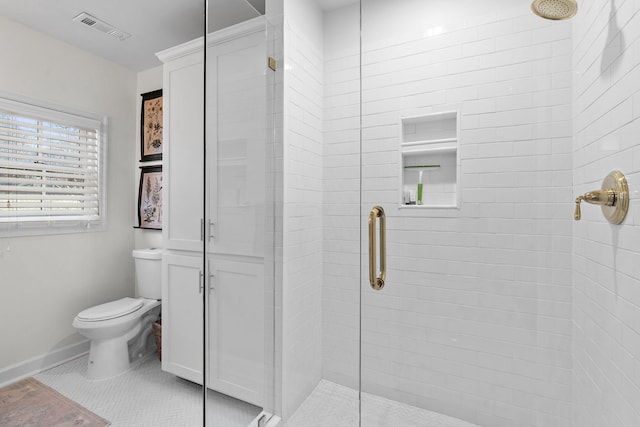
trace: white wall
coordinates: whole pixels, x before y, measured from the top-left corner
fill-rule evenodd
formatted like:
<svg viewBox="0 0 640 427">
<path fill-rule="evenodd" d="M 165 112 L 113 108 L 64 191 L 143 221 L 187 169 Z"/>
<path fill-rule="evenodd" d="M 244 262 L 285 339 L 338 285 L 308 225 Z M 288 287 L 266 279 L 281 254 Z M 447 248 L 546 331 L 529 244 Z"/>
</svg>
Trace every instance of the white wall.
<svg viewBox="0 0 640 427">
<path fill-rule="evenodd" d="M 71 324 L 75 315 L 81 310 L 95 304 L 134 294 L 132 250 L 133 246 L 132 215 L 135 209 L 131 193 L 134 174 L 131 162 L 135 152 L 136 102 L 136 77 L 135 73 L 0 17 L 0 54 L 3 64 L 0 68 L 0 90 L 77 110 L 105 115 L 109 117 L 107 188 L 107 222 L 105 231 L 65 235 L 5 238 L 0 239 L 0 312 L 3 320 L 0 324 L 2 347 L 0 354 L 0 374 L 8 367 L 32 358 L 49 356 L 57 350 L 83 340 L 74 331 Z"/>
<path fill-rule="evenodd" d="M 573 26 L 573 122 L 574 196 L 600 188 L 602 180 L 611 170 L 620 170 L 626 175 L 631 193 L 630 211 L 622 225 L 612 225 L 605 221 L 598 206 L 582 206 L 582 220 L 573 224 L 573 288 L 573 370 L 573 425 L 583 427 L 640 426 L 640 227 L 640 213 L 638 197 L 640 185 L 640 146 L 637 139 L 640 134 L 640 25 L 640 3 L 627 0 L 582 1 Z"/>
<path fill-rule="evenodd" d="M 284 43 L 284 145 L 283 244 L 282 319 L 282 414 L 285 419 L 298 407 L 318 383 L 321 377 L 321 304 L 322 266 L 322 44 L 321 36 L 322 20 L 321 10 L 311 1 L 292 0 L 285 2 Z"/>
<path fill-rule="evenodd" d="M 444 413 L 487 426 L 567 426 L 571 419 L 571 228 L 573 201 L 571 182 L 571 22 L 551 23 L 531 15 L 528 3 L 507 0 L 442 2 L 371 0 L 363 3 L 363 65 L 362 218 L 374 204 L 382 204 L 387 212 L 389 269 L 385 288 L 377 293 L 369 289 L 366 270 L 357 272 L 359 235 L 367 235 L 352 218 L 358 198 L 357 47 L 347 43 L 358 40 L 344 23 L 358 21 L 344 9 L 325 15 L 324 237 L 323 375 L 353 387 L 357 365 L 357 289 L 352 283 L 360 276 L 363 280 L 362 380 L 364 391 Z M 399 118 L 448 110 L 460 110 L 461 210 L 399 210 Z"/>
<path fill-rule="evenodd" d="M 135 172 L 133 183 L 134 206 L 137 207 L 138 190 L 140 175 L 140 166 L 162 165 L 162 161 L 146 162 L 140 162 L 141 155 L 140 154 L 141 147 L 140 140 L 140 122 L 141 118 L 140 113 L 142 94 L 162 88 L 163 82 L 163 67 L 160 66 L 137 73 L 136 105 L 135 154 L 135 162 L 134 166 Z M 135 248 L 162 247 L 162 232 L 158 230 L 135 229 L 134 234 Z M 133 217 L 132 224 L 138 226 L 137 211 L 135 207 L 132 213 Z"/>
</svg>

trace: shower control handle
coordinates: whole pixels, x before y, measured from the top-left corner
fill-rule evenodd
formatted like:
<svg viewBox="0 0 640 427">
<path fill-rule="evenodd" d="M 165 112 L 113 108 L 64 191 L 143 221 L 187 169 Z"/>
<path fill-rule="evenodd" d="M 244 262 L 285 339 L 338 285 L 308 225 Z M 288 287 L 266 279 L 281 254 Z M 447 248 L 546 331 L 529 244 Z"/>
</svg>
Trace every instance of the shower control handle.
<svg viewBox="0 0 640 427">
<path fill-rule="evenodd" d="M 577 221 L 581 219 L 581 203 L 582 201 L 595 205 L 601 206 L 603 214 L 610 223 L 619 224 L 624 220 L 629 206 L 629 190 L 625 176 L 619 171 L 613 171 L 605 177 L 602 183 L 602 189 L 591 191 L 579 196 L 575 200 L 575 206 L 574 219 Z"/>
<path fill-rule="evenodd" d="M 616 196 L 616 192 L 612 189 L 605 190 L 597 190 L 586 193 L 576 198 L 576 207 L 574 215 L 575 220 L 581 220 L 581 214 L 580 205 L 582 201 L 584 201 L 591 204 L 605 206 L 615 206 L 617 197 Z"/>
</svg>

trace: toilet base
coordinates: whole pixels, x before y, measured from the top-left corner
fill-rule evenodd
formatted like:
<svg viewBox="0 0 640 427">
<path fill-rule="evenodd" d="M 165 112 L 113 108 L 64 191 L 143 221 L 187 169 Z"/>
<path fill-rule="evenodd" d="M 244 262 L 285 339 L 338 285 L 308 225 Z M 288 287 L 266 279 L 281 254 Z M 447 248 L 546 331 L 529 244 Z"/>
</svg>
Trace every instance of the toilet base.
<svg viewBox="0 0 640 427">
<path fill-rule="evenodd" d="M 139 333 L 142 325 L 138 324 L 137 327 L 124 336 L 118 338 L 103 340 L 92 340 L 90 348 L 87 375 L 88 379 L 95 380 L 100 380 L 113 377 L 125 372 L 129 369 L 130 364 L 128 346 L 128 341 Z"/>
</svg>

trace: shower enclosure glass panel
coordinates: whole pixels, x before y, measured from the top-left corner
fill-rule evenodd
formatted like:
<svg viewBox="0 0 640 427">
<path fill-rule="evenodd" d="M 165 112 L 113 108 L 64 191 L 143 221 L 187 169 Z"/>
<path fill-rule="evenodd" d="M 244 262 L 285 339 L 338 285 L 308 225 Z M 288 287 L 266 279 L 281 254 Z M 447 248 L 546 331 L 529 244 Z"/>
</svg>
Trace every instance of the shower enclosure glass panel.
<svg viewBox="0 0 640 427">
<path fill-rule="evenodd" d="M 162 161 L 163 171 L 163 208 L 164 222 L 162 234 L 163 259 L 162 264 L 163 301 L 162 308 L 162 370 L 176 385 L 190 390 L 197 402 L 187 409 L 185 415 L 174 417 L 180 423 L 195 425 L 204 425 L 206 410 L 203 398 L 205 391 L 204 383 L 203 358 L 205 276 L 202 238 L 204 226 L 204 141 L 205 105 L 203 92 L 205 85 L 204 63 L 205 59 L 203 45 L 205 24 L 204 13 L 206 3 L 202 2 L 191 12 L 194 22 L 200 30 L 197 35 L 168 47 L 156 55 L 162 62 L 162 78 L 165 144 Z"/>
<path fill-rule="evenodd" d="M 29 0 L 18 2 L 0 1 L 0 25 L 3 41 L 0 50 L 3 60 L 0 82 L 0 96 L 20 99 L 52 109 L 106 117 L 106 184 L 105 229 L 66 234 L 59 232 L 45 236 L 1 235 L 0 252 L 3 288 L 0 292 L 0 310 L 5 320 L 0 330 L 3 347 L 0 358 L 0 384 L 30 375 L 115 425 L 155 426 L 174 419 L 178 425 L 203 425 L 202 378 L 196 373 L 202 361 L 202 297 L 198 298 L 199 269 L 202 265 L 200 223 L 203 201 L 191 181 L 202 174 L 203 106 L 203 79 L 202 52 L 193 54 L 182 75 L 157 55 L 204 36 L 204 0 L 185 0 L 178 2 L 108 2 L 71 0 L 60 2 Z M 162 362 L 155 352 L 156 347 L 149 323 L 140 341 L 130 341 L 130 369 L 120 375 L 98 381 L 87 379 L 89 342 L 76 332 L 71 323 L 82 309 L 136 295 L 132 249 L 164 248 L 163 270 Z M 160 219 L 154 215 L 154 229 L 140 227 L 138 197 L 147 190 L 139 177 L 146 167 L 162 168 L 165 190 L 174 189 L 173 194 L 163 193 Z M 141 137 L 149 117 L 142 113 L 142 94 L 153 92 L 163 89 L 163 105 L 173 113 L 158 124 L 163 127 L 162 156 L 150 155 Z M 181 304 L 189 309 L 186 317 L 174 317 L 174 307 Z M 183 264 L 173 262 L 187 250 L 196 253 Z M 72 20 L 82 12 L 90 13 L 96 19 Z M 180 146 L 195 150 L 186 157 L 176 152 Z M 178 349 L 189 349 L 185 359 L 176 361 Z M 26 333 L 17 333 L 16 325 L 22 325 Z M 123 32 L 131 36 L 123 40 L 117 39 Z M 181 84 L 186 90 L 171 91 Z M 171 365 L 184 372 L 171 371 Z M 159 202 L 156 191 L 153 202 Z"/>
<path fill-rule="evenodd" d="M 468 1 L 361 0 L 361 237 L 361 422 L 363 426 L 422 425 L 432 419 L 435 425 L 570 425 L 570 301 L 571 157 L 570 24 L 549 22 L 532 14 L 527 3 L 506 0 Z M 383 289 L 373 290 L 368 281 L 368 219 L 371 208 L 380 204 L 386 213 L 386 276 Z M 381 250 L 379 240 L 373 248 L 377 260 Z"/>
<path fill-rule="evenodd" d="M 270 69 L 268 60 L 274 45 L 272 27 L 265 16 L 265 3 L 234 0 L 220 4 L 210 1 L 206 42 L 205 134 L 204 225 L 205 339 L 204 365 L 207 388 L 207 425 L 244 426 L 261 422 L 263 426 L 275 411 L 273 397 L 274 307 L 273 277 L 274 273 L 273 152 L 273 89 L 275 71 Z M 219 398 L 224 398 L 226 406 L 239 410 L 236 415 L 220 406 Z M 226 18 L 220 15 L 223 11 L 229 14 Z"/>
</svg>

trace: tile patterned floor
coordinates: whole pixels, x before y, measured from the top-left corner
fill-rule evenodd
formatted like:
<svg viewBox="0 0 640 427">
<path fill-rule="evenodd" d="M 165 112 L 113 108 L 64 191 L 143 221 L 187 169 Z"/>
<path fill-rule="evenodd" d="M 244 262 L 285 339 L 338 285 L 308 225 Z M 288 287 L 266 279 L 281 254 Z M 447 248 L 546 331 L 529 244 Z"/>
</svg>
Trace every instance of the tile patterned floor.
<svg viewBox="0 0 640 427">
<path fill-rule="evenodd" d="M 111 422 L 113 427 L 142 427 L 146 426 L 161 427 L 189 427 L 202 425 L 201 387 L 162 371 L 159 360 L 153 354 L 136 365 L 126 373 L 111 379 L 96 381 L 88 380 L 85 375 L 88 357 L 83 356 L 34 376 L 38 380 L 48 385 L 67 397 L 75 401 Z M 214 427 L 246 427 L 261 412 L 260 408 L 216 392 L 209 392 L 209 426 Z"/>
<path fill-rule="evenodd" d="M 358 427 L 358 394 L 355 390 L 322 380 L 314 391 L 303 403 L 283 427 Z M 362 427 L 479 427 L 474 424 L 440 414 L 390 400 L 377 396 L 363 393 L 363 412 Z"/>
<path fill-rule="evenodd" d="M 111 422 L 113 427 L 193 427 L 202 425 L 201 387 L 162 371 L 158 359 L 152 356 L 137 364 L 125 374 L 108 380 L 96 381 L 88 380 L 85 375 L 88 356 L 83 356 L 39 374 L 34 377 Z M 323 380 L 283 427 L 358 427 L 358 391 Z M 479 427 L 473 424 L 450 417 L 365 393 L 363 397 L 363 414 L 362 427 Z M 219 393 L 211 392 L 209 396 L 209 427 L 246 427 L 260 412 L 260 408 Z"/>
</svg>

